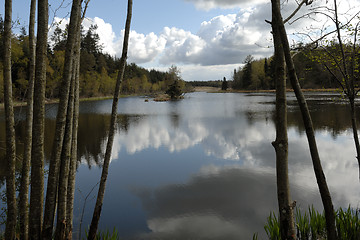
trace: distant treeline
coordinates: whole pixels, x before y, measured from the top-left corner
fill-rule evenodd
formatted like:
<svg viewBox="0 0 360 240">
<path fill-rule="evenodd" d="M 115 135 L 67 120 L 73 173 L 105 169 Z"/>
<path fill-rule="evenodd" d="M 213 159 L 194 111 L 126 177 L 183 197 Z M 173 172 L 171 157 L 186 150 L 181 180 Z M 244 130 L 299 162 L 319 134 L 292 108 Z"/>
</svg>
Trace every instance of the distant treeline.
<svg viewBox="0 0 360 240">
<path fill-rule="evenodd" d="M 80 97 L 91 97 L 112 95 L 114 90 L 120 59 L 112 56 L 102 51 L 103 47 L 99 42 L 100 38 L 96 32 L 97 26 L 93 25 L 86 31 L 82 30 L 81 39 L 80 81 Z M 182 89 L 185 89 L 185 83 L 180 77 L 180 70 L 175 66 L 171 66 L 168 71 L 148 70 L 133 63 L 126 65 L 124 80 L 121 87 L 122 94 L 148 94 L 160 92 L 165 92 L 176 79 Z M 54 32 L 50 37 L 50 41 L 48 45 L 47 78 L 46 87 L 46 98 L 57 98 L 61 80 L 63 76 L 63 70 L 65 55 L 65 48 L 67 36 L 67 31 L 57 27 Z M 20 100 L 24 99 L 27 90 L 29 70 L 29 58 L 30 52 L 29 48 L 28 37 L 25 28 L 22 28 L 21 33 L 12 37 L 12 70 L 13 94 L 16 99 Z M 3 67 L 1 60 L 0 65 L 0 102 L 3 102 Z M 3 53 L 3 30 L 4 22 L 0 16 L 0 53 Z M 4 54 L 0 54 L 0 59 L 3 55 Z"/>
<path fill-rule="evenodd" d="M 275 64 L 272 57 L 268 58 L 255 59 L 250 55 L 244 59 L 243 65 L 233 70 L 230 79 L 210 81 L 202 81 L 188 82 L 193 86 L 208 86 L 221 88 L 223 81 L 227 81 L 227 87 L 239 90 L 264 90 L 275 89 L 274 74 L 275 76 Z M 325 65 L 330 66 L 332 63 L 324 59 L 325 52 L 324 48 L 315 49 L 304 46 L 299 46 L 302 50 L 295 53 L 293 58 L 297 74 L 301 87 L 305 89 L 312 89 L 335 88 L 339 87 L 333 75 L 326 69 Z M 289 81 L 287 87 L 291 87 Z M 331 46 L 332 49 L 338 46 Z"/>
<path fill-rule="evenodd" d="M 297 74 L 301 87 L 307 89 L 335 88 L 339 87 L 334 79 L 334 76 L 325 68 L 325 64 L 329 65 L 330 64 L 323 61 L 318 61 L 319 57 L 325 54 L 324 49 L 316 49 L 316 50 L 304 47 L 303 50 L 296 53 L 293 58 Z M 275 73 L 275 64 L 272 57 L 270 58 L 264 58 L 256 60 L 249 54 L 244 61 L 244 65 L 233 71 L 232 76 L 232 88 L 235 89 L 258 90 L 263 89 L 275 89 L 274 75 Z M 288 85 L 290 88 L 290 84 L 288 81 Z"/>
<path fill-rule="evenodd" d="M 120 59 L 107 54 L 102 51 L 103 47 L 99 41 L 99 37 L 96 32 L 97 26 L 93 25 L 86 31 L 82 30 L 81 39 L 80 84 L 80 97 L 88 97 L 107 96 L 113 94 Z M 181 79 L 179 69 L 175 66 L 170 67 L 168 71 L 149 70 L 132 63 L 126 65 L 125 76 L 121 88 L 122 94 L 149 94 L 161 92 L 165 92 L 176 79 L 182 90 L 198 86 L 222 87 L 223 80 L 199 81 L 185 82 Z M 242 66 L 234 70 L 230 79 L 225 79 L 228 88 L 250 90 L 275 89 L 274 76 L 274 63 L 272 58 L 254 59 L 250 54 L 244 61 Z M 321 62 L 317 61 L 323 50 L 304 50 L 297 52 L 294 57 L 294 61 L 299 80 L 302 88 L 334 88 L 338 87 L 331 74 L 326 70 Z M 46 97 L 50 99 L 58 97 L 59 85 L 63 76 L 63 71 L 67 31 L 57 27 L 50 39 L 48 46 L 48 55 Z M 16 99 L 21 100 L 25 97 L 27 88 L 29 71 L 29 52 L 28 36 L 24 27 L 21 33 L 12 37 L 12 78 L 14 90 L 13 94 Z M 3 102 L 3 69 L 2 62 L 0 62 L 0 102 Z M 0 59 L 3 55 L 3 21 L 0 16 Z"/>
<path fill-rule="evenodd" d="M 222 81 L 220 80 L 209 80 L 207 81 L 188 81 L 187 83 L 193 87 L 215 87 L 220 88 L 222 85 Z"/>
</svg>

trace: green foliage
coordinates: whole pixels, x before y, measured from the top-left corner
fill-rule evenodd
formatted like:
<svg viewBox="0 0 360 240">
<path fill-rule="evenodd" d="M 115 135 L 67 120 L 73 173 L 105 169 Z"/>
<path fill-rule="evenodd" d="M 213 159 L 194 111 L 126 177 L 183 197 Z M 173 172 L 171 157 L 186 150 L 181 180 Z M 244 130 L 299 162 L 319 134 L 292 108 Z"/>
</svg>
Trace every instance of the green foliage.
<svg viewBox="0 0 360 240">
<path fill-rule="evenodd" d="M 250 55 L 246 57 L 244 62 L 244 66 L 234 70 L 232 77 L 233 81 L 232 88 L 235 89 L 247 89 L 251 90 L 268 89 L 274 89 L 274 84 L 272 81 L 272 77 L 273 77 L 271 65 L 268 64 L 267 58 L 263 59 L 256 60 Z"/>
<path fill-rule="evenodd" d="M 243 71 L 243 81 L 242 79 L 243 84 L 243 88 L 247 89 L 251 86 L 253 82 L 252 73 L 253 72 L 252 67 L 254 59 L 251 55 L 248 55 L 244 61 L 245 66 L 244 67 L 242 71 Z"/>
<path fill-rule="evenodd" d="M 202 86 L 209 87 L 215 87 L 219 88 L 222 87 L 222 82 L 224 81 L 218 80 L 211 80 L 207 81 L 189 81 L 187 82 L 190 86 L 195 87 L 204 87 Z M 228 83 L 230 82 L 228 81 L 227 81 Z"/>
<path fill-rule="evenodd" d="M 303 50 L 296 53 L 293 58 L 294 63 L 301 87 L 306 88 L 320 89 L 325 88 L 335 88 L 340 87 L 335 78 L 335 76 L 339 79 L 344 78 L 341 76 L 342 68 L 339 72 L 339 66 L 342 66 L 341 53 L 340 53 L 338 44 L 329 41 L 325 45 L 321 46 L 316 49 L 306 46 L 299 46 L 298 48 Z M 253 59 L 250 55 L 246 57 L 242 66 L 234 70 L 232 74 L 232 88 L 235 89 L 255 90 L 264 89 L 274 89 L 275 85 L 274 80 L 274 62 L 272 58 L 258 59 Z M 354 62 L 353 67 L 354 70 L 351 70 L 351 64 L 346 64 L 349 68 L 348 73 L 353 76 L 355 86 L 357 88 L 360 77 L 360 72 L 359 49 L 355 55 L 355 61 L 352 61 L 353 57 L 350 53 L 352 52 L 350 46 L 346 45 L 345 49 L 346 55 L 346 62 L 349 63 Z M 328 71 L 327 67 L 332 70 L 333 74 Z"/>
<path fill-rule="evenodd" d="M 178 99 L 182 96 L 185 85 L 183 81 L 180 76 L 180 69 L 173 65 L 169 68 L 169 70 L 167 76 L 167 80 L 170 84 L 171 83 L 165 93 L 170 96 L 171 99 L 174 100 Z"/>
<path fill-rule="evenodd" d="M 315 210 L 313 206 L 308 208 L 308 212 L 302 212 L 297 207 L 295 214 L 296 225 L 297 233 L 297 239 L 303 240 L 312 239 L 326 239 L 327 234 L 326 231 L 326 222 L 324 213 L 320 213 Z M 336 224 L 338 239 L 343 240 L 356 240 L 360 239 L 360 220 L 359 209 L 353 209 L 349 206 L 346 210 L 339 208 L 336 213 Z M 269 239 L 273 240 L 276 239 L 276 240 L 280 239 L 280 224 L 276 215 L 272 212 L 268 218 L 267 217 L 267 222 L 264 228 Z"/>
<path fill-rule="evenodd" d="M 180 83 L 180 81 L 176 80 L 175 80 L 173 84 L 171 84 L 165 93 L 170 96 L 171 99 L 174 100 L 179 99 L 182 95 L 183 94 L 182 89 Z"/>
</svg>

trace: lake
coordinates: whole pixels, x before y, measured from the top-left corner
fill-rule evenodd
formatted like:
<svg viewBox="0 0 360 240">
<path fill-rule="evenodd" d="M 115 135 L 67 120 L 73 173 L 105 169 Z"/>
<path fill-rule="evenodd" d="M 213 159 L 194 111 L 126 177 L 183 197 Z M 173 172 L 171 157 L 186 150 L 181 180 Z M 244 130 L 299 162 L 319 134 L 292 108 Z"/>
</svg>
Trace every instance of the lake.
<svg viewBox="0 0 360 240">
<path fill-rule="evenodd" d="M 275 152 L 271 144 L 275 139 L 275 95 L 271 93 L 212 93 L 197 92 L 186 94 L 183 100 L 171 102 L 156 102 L 140 97 L 120 98 L 118 109 L 119 115 L 102 214 L 99 228 L 111 230 L 115 227 L 123 239 L 251 239 L 256 231 L 261 239 L 265 239 L 266 235 L 263 227 L 271 211 L 277 211 L 275 164 Z M 360 194 L 359 173 L 352 133 L 348 106 L 334 93 L 307 93 L 321 159 L 335 207 L 359 206 Z M 79 227 L 81 219 L 83 230 L 90 224 L 97 191 L 90 192 L 99 181 L 109 125 L 112 100 L 82 102 L 80 107 L 78 156 L 79 162 L 76 182 L 75 219 L 74 238 L 80 237 Z M 301 116 L 293 94 L 288 92 L 289 174 L 292 198 L 297 201 L 297 207 L 306 210 L 310 204 L 323 211 L 313 170 Z M 47 105 L 45 142 L 51 145 L 54 133 L 57 104 Z M 16 108 L 17 123 L 16 130 L 20 137 L 24 131 L 23 125 L 25 108 Z M 0 144 L 4 145 L 4 113 L 0 110 Z M 4 161 L 0 165 L 1 184 L 4 184 Z M 50 156 L 50 147 L 46 146 L 46 158 Z"/>
</svg>

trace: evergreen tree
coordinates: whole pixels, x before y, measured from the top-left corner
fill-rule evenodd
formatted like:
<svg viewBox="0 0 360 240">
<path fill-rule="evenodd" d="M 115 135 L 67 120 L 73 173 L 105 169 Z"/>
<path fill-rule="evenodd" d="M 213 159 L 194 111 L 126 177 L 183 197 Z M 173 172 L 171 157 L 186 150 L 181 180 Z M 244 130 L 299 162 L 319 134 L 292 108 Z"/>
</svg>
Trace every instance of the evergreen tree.
<svg viewBox="0 0 360 240">
<path fill-rule="evenodd" d="M 254 58 L 250 55 L 248 55 L 244 61 L 245 65 L 243 69 L 243 88 L 247 89 L 251 86 L 252 82 L 252 63 L 254 60 Z"/>
<path fill-rule="evenodd" d="M 223 78 L 222 86 L 222 90 L 226 91 L 228 87 L 228 84 L 226 80 L 226 77 Z"/>
</svg>

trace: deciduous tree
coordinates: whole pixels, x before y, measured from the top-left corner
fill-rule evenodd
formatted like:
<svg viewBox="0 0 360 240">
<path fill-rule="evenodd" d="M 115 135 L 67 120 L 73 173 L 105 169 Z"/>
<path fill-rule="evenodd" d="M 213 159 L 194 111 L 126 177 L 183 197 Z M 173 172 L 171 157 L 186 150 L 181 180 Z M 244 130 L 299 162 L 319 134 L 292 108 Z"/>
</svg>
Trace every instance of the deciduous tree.
<svg viewBox="0 0 360 240">
<path fill-rule="evenodd" d="M 17 222 L 17 205 L 16 198 L 15 175 L 16 154 L 15 137 L 15 126 L 13 106 L 12 91 L 11 64 L 11 37 L 12 33 L 11 29 L 12 19 L 12 0 L 5 0 L 5 10 L 4 33 L 3 39 L 4 43 L 3 60 L 4 98 L 5 113 L 6 135 L 6 158 L 7 164 L 6 187 L 7 209 L 7 214 L 5 234 L 5 240 L 11 240 L 15 239 L 15 229 Z"/>
<path fill-rule="evenodd" d="M 30 8 L 29 31 L 29 49 L 30 53 L 29 60 L 29 77 L 27 95 L 26 125 L 26 130 L 25 134 L 23 159 L 22 163 L 21 180 L 19 196 L 19 209 L 20 231 L 20 238 L 26 240 L 28 239 L 29 218 L 28 209 L 28 197 L 30 178 L 29 180 L 30 168 L 31 157 L 32 135 L 33 111 L 33 98 L 34 86 L 35 64 L 35 20 L 36 4 L 36 0 L 31 0 Z"/>
<path fill-rule="evenodd" d="M 29 230 L 30 239 L 41 239 L 44 191 L 44 140 L 45 118 L 45 95 L 46 77 L 47 55 L 48 18 L 48 0 L 38 0 L 38 7 L 36 53 L 35 79 L 34 88 L 33 131 L 32 151 L 31 160 L 31 186 Z"/>
<path fill-rule="evenodd" d="M 58 188 L 63 196 L 59 200 L 60 212 L 58 212 L 58 221 L 56 238 L 61 240 L 64 236 L 65 226 L 61 225 L 66 223 L 66 201 L 67 185 L 68 179 L 62 179 L 62 184 L 58 187 L 59 177 L 59 171 L 61 155 L 63 154 L 63 158 L 64 162 L 63 167 L 63 171 L 67 171 L 70 152 L 67 144 L 63 144 L 64 142 L 65 131 L 67 120 L 67 113 L 69 113 L 71 118 L 73 114 L 68 108 L 69 106 L 70 86 L 73 75 L 74 51 L 77 40 L 77 35 L 79 33 L 81 14 L 81 0 L 73 0 L 69 26 L 68 29 L 68 36 L 66 46 L 64 72 L 62 82 L 62 86 L 59 95 L 60 99 L 59 100 L 58 111 L 56 121 L 55 138 L 53 144 L 52 154 L 50 160 L 48 181 L 44 215 L 43 238 L 46 239 L 51 239 L 52 235 L 54 220 L 57 194 Z M 71 132 L 68 132 L 66 141 L 71 143 Z M 72 126 L 68 126 L 69 131 L 72 131 Z"/>
<path fill-rule="evenodd" d="M 274 47 L 275 78 L 276 88 L 276 138 L 272 145 L 274 146 L 276 154 L 276 166 L 277 188 L 277 195 L 279 212 L 280 230 L 281 239 L 296 239 L 295 231 L 293 207 L 291 201 L 288 171 L 288 146 L 287 123 L 287 113 L 286 90 L 285 63 L 284 53 L 278 27 L 279 23 L 277 21 L 282 20 L 277 18 L 273 10 L 272 24 L 272 28 Z M 278 5 L 280 5 L 280 1 L 276 0 Z"/>
<path fill-rule="evenodd" d="M 114 95 L 112 107 L 111 120 L 109 134 L 106 149 L 103 167 L 101 176 L 99 188 L 96 202 L 90 227 L 88 237 L 88 239 L 95 239 L 101 212 L 105 190 L 108 173 L 109 166 L 111 157 L 112 147 L 114 139 L 117 117 L 117 109 L 120 90 L 120 85 L 122 80 L 123 80 L 126 63 L 127 54 L 128 48 L 128 43 L 130 31 L 130 27 L 132 14 L 132 0 L 128 0 L 128 4 L 127 17 L 125 26 L 125 30 L 123 46 L 122 54 L 120 62 L 120 68 L 117 79 Z"/>
<path fill-rule="evenodd" d="M 335 215 L 330 193 L 327 184 L 326 179 L 322 167 L 317 147 L 312 121 L 306 101 L 299 84 L 291 54 L 290 48 L 286 32 L 282 18 L 279 1 L 275 0 L 271 0 L 272 5 L 273 19 L 276 19 L 276 27 L 278 28 L 281 41 L 285 57 L 286 64 L 291 84 L 294 90 L 300 109 L 305 127 L 312 160 L 313 166 L 319 189 L 324 208 L 326 221 L 327 231 L 327 236 L 329 240 L 336 240 Z M 305 0 L 304 3 L 309 4 L 312 2 Z"/>
</svg>

